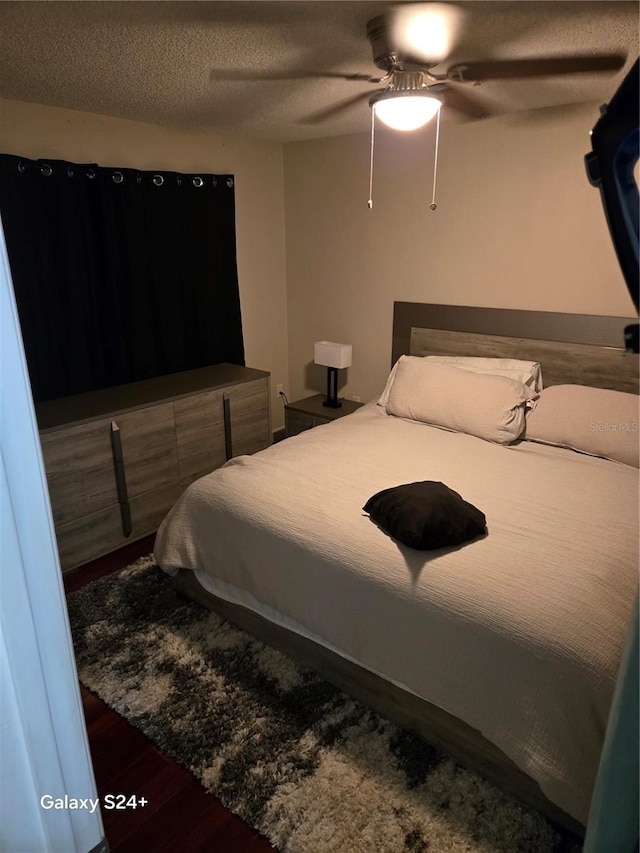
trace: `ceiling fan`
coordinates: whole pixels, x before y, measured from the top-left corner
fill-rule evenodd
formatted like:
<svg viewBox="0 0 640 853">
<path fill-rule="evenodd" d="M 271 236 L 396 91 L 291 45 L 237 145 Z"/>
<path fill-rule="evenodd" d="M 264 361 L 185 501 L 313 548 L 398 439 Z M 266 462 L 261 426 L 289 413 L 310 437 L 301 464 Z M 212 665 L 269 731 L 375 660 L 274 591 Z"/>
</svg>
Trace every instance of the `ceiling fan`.
<svg viewBox="0 0 640 853">
<path fill-rule="evenodd" d="M 620 69 L 626 60 L 626 53 L 615 53 L 456 62 L 441 73 L 434 70 L 443 63 L 452 52 L 466 19 L 466 10 L 454 3 L 442 2 L 416 2 L 396 5 L 367 23 L 366 30 L 376 67 L 384 73 L 379 76 L 357 73 L 290 71 L 259 76 L 238 72 L 212 71 L 211 79 L 247 79 L 276 80 L 326 77 L 378 84 L 382 87 L 373 92 L 362 92 L 307 117 L 304 123 L 317 123 L 334 117 L 364 100 L 368 100 L 374 115 L 394 129 L 413 130 L 423 126 L 438 113 L 442 105 L 471 119 L 486 118 L 493 113 L 486 105 L 456 84 L 478 84 L 485 81 L 539 77 L 577 73 L 613 71 Z"/>
<path fill-rule="evenodd" d="M 343 75 L 347 79 L 356 79 L 385 85 L 374 93 L 360 93 L 347 101 L 319 112 L 307 120 L 313 122 L 322 121 L 367 98 L 372 109 L 382 121 L 395 129 L 412 130 L 425 125 L 436 113 L 442 104 L 470 119 L 480 119 L 491 115 L 491 109 L 454 84 L 470 83 L 476 85 L 488 80 L 504 80 L 561 75 L 575 73 L 614 71 L 620 69 L 626 60 L 626 53 L 617 53 L 458 62 L 439 73 L 434 70 L 451 54 L 465 21 L 465 11 L 454 3 L 426 2 L 399 5 L 368 22 L 366 30 L 375 65 L 386 73 L 378 78 L 366 75 Z"/>
</svg>

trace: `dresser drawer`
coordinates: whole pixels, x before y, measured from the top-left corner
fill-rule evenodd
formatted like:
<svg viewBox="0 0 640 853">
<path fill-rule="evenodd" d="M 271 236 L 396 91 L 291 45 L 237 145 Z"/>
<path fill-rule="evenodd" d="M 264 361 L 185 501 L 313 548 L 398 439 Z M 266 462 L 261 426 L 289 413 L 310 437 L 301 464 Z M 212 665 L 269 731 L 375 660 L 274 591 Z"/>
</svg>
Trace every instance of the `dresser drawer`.
<svg viewBox="0 0 640 853">
<path fill-rule="evenodd" d="M 221 466 L 226 461 L 224 427 L 223 390 L 217 390 L 174 401 L 174 412 L 180 480 L 188 482 Z"/>
<path fill-rule="evenodd" d="M 117 503 L 118 499 L 111 438 L 113 423 L 117 424 L 121 441 L 127 490 L 129 497 L 165 486 L 178 479 L 178 463 L 173 408 L 171 402 L 115 416 L 111 419 L 105 419 L 47 433 L 41 436 L 41 444 L 47 477 L 53 517 L 56 524 L 67 524 L 75 519 L 101 511 Z"/>
<path fill-rule="evenodd" d="M 97 557 L 116 549 L 127 541 L 123 536 L 120 509 L 118 503 L 95 513 L 85 515 L 65 524 L 56 524 L 56 533 L 60 562 L 63 571 L 71 569 Z"/>
<path fill-rule="evenodd" d="M 49 491 L 53 517 L 55 524 L 65 524 L 77 518 L 103 510 L 117 502 L 117 495 L 111 446 L 111 420 L 105 419 L 60 430 L 52 431 L 41 436 L 41 444 Z"/>
<path fill-rule="evenodd" d="M 225 394 L 229 401 L 229 422 L 231 438 L 231 455 L 236 456 L 254 453 L 267 447 L 271 442 L 269 415 L 268 388 L 267 378 L 250 381 L 227 390 Z"/>
<path fill-rule="evenodd" d="M 174 482 L 163 488 L 137 496 L 130 501 L 132 525 L 132 532 L 129 539 L 134 540 L 155 531 L 184 490 L 182 483 Z"/>
<path fill-rule="evenodd" d="M 120 431 L 127 490 L 130 499 L 136 495 L 155 490 L 178 480 L 178 454 L 176 441 L 173 403 L 163 403 L 113 417 Z"/>
<path fill-rule="evenodd" d="M 183 491 L 183 484 L 172 483 L 160 489 L 134 497 L 129 503 L 132 527 L 130 535 L 126 538 L 123 533 L 120 505 L 115 504 L 98 512 L 85 515 L 66 524 L 56 525 L 56 534 L 61 566 L 65 571 L 76 567 L 157 530 L 160 523 Z"/>
</svg>

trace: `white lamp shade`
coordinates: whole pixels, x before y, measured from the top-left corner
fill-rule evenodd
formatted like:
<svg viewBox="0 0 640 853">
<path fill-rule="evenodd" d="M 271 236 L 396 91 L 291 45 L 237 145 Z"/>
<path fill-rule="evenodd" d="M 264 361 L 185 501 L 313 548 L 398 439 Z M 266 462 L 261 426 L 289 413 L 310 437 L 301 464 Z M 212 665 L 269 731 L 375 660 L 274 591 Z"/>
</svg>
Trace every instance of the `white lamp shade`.
<svg viewBox="0 0 640 853">
<path fill-rule="evenodd" d="M 314 362 L 319 365 L 338 368 L 345 368 L 351 366 L 352 362 L 352 345 L 326 341 L 320 341 L 314 343 Z"/>
<path fill-rule="evenodd" d="M 441 106 L 441 101 L 432 96 L 421 94 L 413 94 L 406 92 L 401 92 L 383 96 L 374 102 L 373 108 L 377 117 L 388 126 L 395 130 L 409 131 L 417 129 L 428 123 L 436 114 Z"/>
</svg>

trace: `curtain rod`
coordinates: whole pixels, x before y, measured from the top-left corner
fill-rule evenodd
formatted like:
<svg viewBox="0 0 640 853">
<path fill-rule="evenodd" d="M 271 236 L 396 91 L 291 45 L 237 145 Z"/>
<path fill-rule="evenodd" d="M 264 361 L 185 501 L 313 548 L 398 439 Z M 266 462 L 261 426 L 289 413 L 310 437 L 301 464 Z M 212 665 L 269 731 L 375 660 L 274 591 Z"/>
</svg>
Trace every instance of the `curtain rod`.
<svg viewBox="0 0 640 853">
<path fill-rule="evenodd" d="M 37 171 L 44 177 L 50 177 L 55 171 L 59 174 L 62 169 L 69 178 L 82 177 L 92 180 L 99 175 L 110 176 L 115 184 L 122 184 L 128 176 L 135 177 L 136 183 L 141 184 L 148 178 L 153 185 L 159 187 L 166 183 L 175 182 L 178 187 L 185 183 L 190 183 L 198 189 L 208 184 L 216 188 L 220 185 L 230 189 L 234 187 L 234 175 L 222 175 L 183 173 L 179 173 L 172 171 L 162 171 L 156 172 L 125 168 L 115 169 L 111 167 L 101 167 L 96 164 L 72 164 L 65 161 L 47 160 L 42 159 L 34 161 L 20 159 L 17 164 L 17 169 L 20 174 Z"/>
</svg>

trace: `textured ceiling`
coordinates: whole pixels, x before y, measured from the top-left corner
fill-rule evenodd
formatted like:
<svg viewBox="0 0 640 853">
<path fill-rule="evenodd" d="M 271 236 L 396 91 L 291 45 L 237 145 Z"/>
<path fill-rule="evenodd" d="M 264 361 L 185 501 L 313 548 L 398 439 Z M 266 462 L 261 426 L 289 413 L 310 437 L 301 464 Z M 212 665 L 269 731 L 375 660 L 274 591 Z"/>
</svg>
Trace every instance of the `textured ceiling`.
<svg viewBox="0 0 640 853">
<path fill-rule="evenodd" d="M 206 127 L 214 131 L 284 141 L 368 131 L 371 113 L 365 100 L 324 123 L 309 123 L 308 118 L 318 111 L 376 87 L 372 84 L 337 79 L 247 80 L 249 75 L 329 71 L 377 73 L 366 34 L 366 21 L 389 8 L 388 2 L 321 2 L 204 2 L 110 2 L 0 2 L 0 95 L 8 98 L 181 127 Z M 535 80 L 465 84 L 465 90 L 499 112 L 531 111 L 528 118 L 546 114 L 544 108 L 567 109 L 575 103 L 607 101 L 638 54 L 638 2 L 606 2 L 504 0 L 460 2 L 466 14 L 464 32 L 440 71 L 457 61 L 619 51 L 629 54 L 624 68 L 618 73 L 570 75 Z M 443 110 L 443 120 L 461 120 Z M 226 79 L 236 71 L 246 79 Z"/>
</svg>

